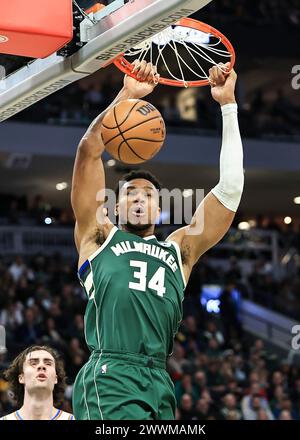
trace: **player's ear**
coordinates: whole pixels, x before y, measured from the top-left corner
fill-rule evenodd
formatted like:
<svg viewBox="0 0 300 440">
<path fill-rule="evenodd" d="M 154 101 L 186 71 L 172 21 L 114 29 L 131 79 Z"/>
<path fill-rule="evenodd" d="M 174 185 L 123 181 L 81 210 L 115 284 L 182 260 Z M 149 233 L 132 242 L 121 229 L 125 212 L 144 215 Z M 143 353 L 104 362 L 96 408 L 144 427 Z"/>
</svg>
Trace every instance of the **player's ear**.
<svg viewBox="0 0 300 440">
<path fill-rule="evenodd" d="M 116 203 L 114 209 L 114 215 L 117 216 L 119 215 L 119 203 Z"/>
<path fill-rule="evenodd" d="M 24 384 L 24 375 L 22 372 L 20 375 L 19 373 L 18 379 L 20 384 Z"/>
<path fill-rule="evenodd" d="M 55 380 L 55 384 L 59 383 L 58 382 L 58 378 L 56 374 Z"/>
<path fill-rule="evenodd" d="M 161 209 L 159 206 L 157 209 L 156 220 L 157 224 L 160 218 L 161 213 Z"/>
</svg>

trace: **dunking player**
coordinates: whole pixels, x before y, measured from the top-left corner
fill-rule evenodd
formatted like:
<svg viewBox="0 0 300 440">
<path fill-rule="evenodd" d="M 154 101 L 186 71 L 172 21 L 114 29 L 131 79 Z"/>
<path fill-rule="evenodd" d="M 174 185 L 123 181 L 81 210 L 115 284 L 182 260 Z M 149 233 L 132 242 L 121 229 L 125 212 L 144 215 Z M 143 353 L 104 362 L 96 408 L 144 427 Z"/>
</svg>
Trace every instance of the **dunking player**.
<svg viewBox="0 0 300 440">
<path fill-rule="evenodd" d="M 63 401 L 66 384 L 65 383 L 66 377 L 62 360 L 52 348 L 45 346 L 31 346 L 18 355 L 4 374 L 9 383 L 10 388 L 13 393 L 19 408 L 18 410 L 2 418 L 1 420 L 74 420 L 74 416 L 57 408 Z"/>
<path fill-rule="evenodd" d="M 171 234 L 165 242 L 160 242 L 153 236 L 156 221 L 160 213 L 157 195 L 160 187 L 155 177 L 146 172 L 133 172 L 123 178 L 123 184 L 117 194 L 116 212 L 119 219 L 119 228 L 115 227 L 105 215 L 103 207 L 104 198 L 97 202 L 96 197 L 98 191 L 105 189 L 105 178 L 101 155 L 104 149 L 100 132 L 101 122 L 106 112 L 102 113 L 91 125 L 79 144 L 74 169 L 72 191 L 72 205 L 76 216 L 75 239 L 79 255 L 79 278 L 89 298 L 85 316 L 85 328 L 86 340 L 91 352 L 90 359 L 77 376 L 73 391 L 73 408 L 76 419 L 126 419 L 153 420 L 174 419 L 176 405 L 173 384 L 166 370 L 166 358 L 172 351 L 173 339 L 182 318 L 182 303 L 185 286 L 194 265 L 203 253 L 220 241 L 231 225 L 240 202 L 244 184 L 243 163 L 243 152 L 238 123 L 235 95 L 236 72 L 232 71 L 224 75 L 217 66 L 210 70 L 211 95 L 220 104 L 223 118 L 223 140 L 220 161 L 220 180 L 197 209 L 190 225 L 182 228 Z M 151 93 L 155 87 L 151 64 L 137 63 L 136 68 L 139 72 L 139 81 L 125 76 L 124 86 L 111 106 L 122 100 L 130 98 L 142 98 Z M 204 228 L 197 229 L 204 212 Z M 102 219 L 96 219 L 96 211 L 103 213 Z"/>
</svg>

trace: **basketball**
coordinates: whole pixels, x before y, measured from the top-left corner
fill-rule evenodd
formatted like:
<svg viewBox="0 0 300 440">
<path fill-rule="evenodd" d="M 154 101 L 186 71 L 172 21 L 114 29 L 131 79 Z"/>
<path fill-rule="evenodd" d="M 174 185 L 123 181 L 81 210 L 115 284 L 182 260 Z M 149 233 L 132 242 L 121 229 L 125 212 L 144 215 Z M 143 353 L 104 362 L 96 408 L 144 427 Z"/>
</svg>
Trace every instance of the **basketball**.
<svg viewBox="0 0 300 440">
<path fill-rule="evenodd" d="M 106 149 L 112 157 L 127 164 L 138 164 L 146 161 L 154 157 L 160 150 L 163 145 L 166 134 L 166 130 L 164 121 L 159 111 L 151 104 L 145 101 L 136 99 L 129 99 L 120 102 L 111 109 L 105 116 L 102 122 L 101 133 L 102 139 Z"/>
</svg>

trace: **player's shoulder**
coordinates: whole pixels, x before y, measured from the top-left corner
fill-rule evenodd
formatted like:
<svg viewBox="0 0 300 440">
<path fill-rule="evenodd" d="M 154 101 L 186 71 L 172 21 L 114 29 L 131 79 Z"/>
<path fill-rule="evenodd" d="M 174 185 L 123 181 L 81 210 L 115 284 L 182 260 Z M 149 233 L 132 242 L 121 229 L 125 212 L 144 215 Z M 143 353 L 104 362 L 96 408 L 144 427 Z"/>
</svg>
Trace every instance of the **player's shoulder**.
<svg viewBox="0 0 300 440">
<path fill-rule="evenodd" d="M 62 410 L 57 410 L 57 412 L 53 420 L 75 420 L 75 418 L 73 414 L 66 412 Z"/>
<path fill-rule="evenodd" d="M 75 418 L 73 414 L 63 411 L 58 409 L 55 415 L 52 419 L 53 420 L 75 420 Z M 23 420 L 18 416 L 18 412 L 14 412 L 0 418 L 0 421 L 5 420 Z"/>
<path fill-rule="evenodd" d="M 62 415 L 60 419 L 63 420 L 75 420 L 75 418 L 73 414 L 66 412 L 62 411 Z"/>
<path fill-rule="evenodd" d="M 19 420 L 19 419 L 16 414 L 16 412 L 12 412 L 14 413 L 11 413 L 7 415 L 0 418 L 0 421 L 7 420 Z"/>
</svg>

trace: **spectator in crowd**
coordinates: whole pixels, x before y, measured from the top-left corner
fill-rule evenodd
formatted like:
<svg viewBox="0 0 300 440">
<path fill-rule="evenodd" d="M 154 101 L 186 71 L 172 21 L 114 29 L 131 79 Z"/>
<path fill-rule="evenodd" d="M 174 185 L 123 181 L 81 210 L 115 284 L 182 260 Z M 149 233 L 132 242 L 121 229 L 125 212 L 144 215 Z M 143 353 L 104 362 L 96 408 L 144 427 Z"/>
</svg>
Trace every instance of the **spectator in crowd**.
<svg viewBox="0 0 300 440">
<path fill-rule="evenodd" d="M 240 420 L 238 411 L 232 410 L 228 412 L 226 416 L 225 420 Z"/>
<path fill-rule="evenodd" d="M 211 391 L 213 397 L 219 399 L 221 395 L 225 392 L 226 389 L 224 379 L 221 374 L 220 372 L 221 360 L 213 359 L 209 362 L 208 366 L 207 377 L 207 382 L 208 386 Z"/>
<path fill-rule="evenodd" d="M 27 269 L 26 265 L 23 262 L 23 260 L 21 256 L 19 255 L 15 257 L 14 261 L 10 266 L 8 270 L 12 277 L 14 282 L 18 282 L 22 275 L 23 275 L 26 273 Z"/>
<path fill-rule="evenodd" d="M 59 333 L 56 328 L 56 324 L 53 318 L 48 318 L 46 322 L 44 333 L 42 338 L 42 342 L 46 344 L 50 342 L 51 341 L 53 345 L 54 346 L 58 349 L 62 349 L 65 345 L 64 339 L 62 337 Z"/>
<path fill-rule="evenodd" d="M 296 419 L 298 418 L 298 414 L 294 407 L 293 406 L 292 402 L 288 395 L 283 395 L 279 403 L 278 408 L 274 408 L 273 413 L 275 418 L 280 419 L 280 417 L 284 411 L 288 412 L 291 415 L 292 419 Z"/>
<path fill-rule="evenodd" d="M 293 420 L 293 418 L 290 412 L 286 410 L 284 410 L 280 413 L 279 418 L 279 420 Z"/>
<path fill-rule="evenodd" d="M 252 392 L 248 395 L 244 396 L 241 402 L 242 413 L 245 420 L 257 420 L 259 410 L 264 409 L 267 415 L 269 420 L 273 420 L 274 417 L 270 409 L 268 401 L 263 397 L 259 394 L 254 393 L 256 391 L 255 387 L 252 387 Z"/>
<path fill-rule="evenodd" d="M 197 399 L 201 396 L 203 392 L 208 392 L 206 386 L 207 388 L 207 382 L 206 373 L 203 371 L 199 370 L 195 372 L 194 376 L 193 387 L 194 393 Z"/>
<path fill-rule="evenodd" d="M 216 322 L 212 320 L 208 320 L 208 321 L 206 324 L 206 329 L 204 332 L 205 344 L 211 340 L 211 339 L 215 339 L 217 341 L 218 345 L 219 346 L 223 346 L 224 342 L 224 338 L 222 333 L 217 327 Z"/>
<path fill-rule="evenodd" d="M 17 327 L 15 332 L 17 341 L 22 341 L 22 344 L 27 345 L 31 345 L 37 342 L 39 343 L 42 335 L 42 331 L 41 327 L 37 322 L 37 318 L 32 308 L 25 309 L 24 318 L 24 322 Z"/>
<path fill-rule="evenodd" d="M 32 204 L 30 211 L 30 215 L 36 220 L 37 224 L 43 224 L 45 219 L 50 211 L 50 205 L 48 205 L 45 201 L 43 196 L 41 195 L 36 195 Z"/>
<path fill-rule="evenodd" d="M 242 418 L 242 414 L 240 410 L 238 409 L 237 405 L 237 400 L 234 394 L 227 393 L 223 398 L 223 406 L 220 411 L 221 416 L 226 420 L 229 414 L 233 412 L 234 412 L 235 416 L 235 420 L 241 420 Z"/>
<path fill-rule="evenodd" d="M 193 420 L 194 414 L 193 401 L 191 396 L 189 395 L 191 394 L 183 394 L 180 401 L 179 408 L 181 416 L 181 420 L 187 421 L 189 420 Z"/>
<path fill-rule="evenodd" d="M 264 409 L 260 409 L 257 411 L 257 415 L 256 420 L 262 421 L 263 420 L 270 420 L 268 412 Z"/>
<path fill-rule="evenodd" d="M 176 383 L 175 388 L 175 394 L 177 401 L 181 401 L 182 395 L 187 394 L 191 396 L 193 401 L 194 401 L 196 397 L 195 392 L 193 387 L 192 378 L 191 374 L 190 374 L 185 373 L 181 378 L 181 380 Z"/>
<path fill-rule="evenodd" d="M 4 326 L 6 331 L 6 336 L 10 338 L 12 338 L 15 331 L 16 331 L 17 327 L 22 325 L 23 323 L 23 306 L 18 302 L 13 302 L 11 299 L 8 303 L 6 308 L 1 310 L 0 315 L 0 325 Z"/>
<path fill-rule="evenodd" d="M 222 292 L 220 298 L 220 310 L 224 332 L 225 343 L 228 347 L 231 339 L 235 337 L 240 340 L 242 337 L 242 333 L 243 333 L 238 314 L 237 304 L 233 296 L 233 292 L 236 286 L 235 284 L 229 283 Z"/>
<path fill-rule="evenodd" d="M 189 363 L 185 357 L 185 351 L 183 347 L 177 341 L 174 346 L 173 355 L 171 359 L 169 361 L 169 367 L 171 376 L 175 379 L 180 377 L 183 373 L 185 368 L 187 367 Z"/>
<path fill-rule="evenodd" d="M 214 419 L 214 415 L 211 408 L 211 402 L 206 399 L 202 397 L 203 398 L 198 399 L 195 406 L 195 413 L 193 419 L 200 420 L 208 420 L 212 418 L 213 417 Z"/>
</svg>

